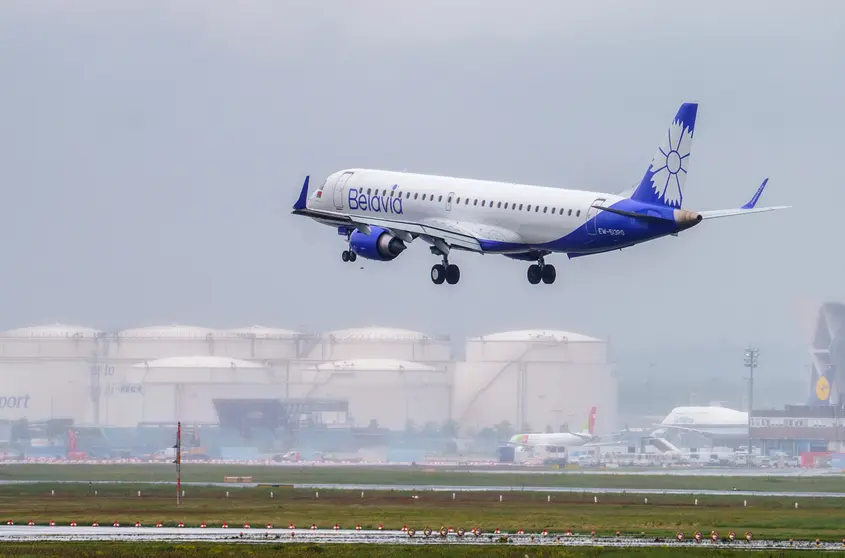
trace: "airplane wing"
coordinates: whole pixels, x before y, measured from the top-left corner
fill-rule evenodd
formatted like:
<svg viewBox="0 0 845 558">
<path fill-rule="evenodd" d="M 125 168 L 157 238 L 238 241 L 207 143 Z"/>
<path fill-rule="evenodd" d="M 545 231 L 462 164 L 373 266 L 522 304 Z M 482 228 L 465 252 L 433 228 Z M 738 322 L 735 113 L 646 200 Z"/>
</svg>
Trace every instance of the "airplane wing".
<svg viewBox="0 0 845 558">
<path fill-rule="evenodd" d="M 478 236 L 470 228 L 454 222 L 437 219 L 428 220 L 418 224 L 395 219 L 379 218 L 369 216 L 351 217 L 354 224 L 381 227 L 390 231 L 402 238 L 402 233 L 422 237 L 428 237 L 431 241 L 438 240 L 445 242 L 447 246 L 477 252 L 482 252 Z"/>
<path fill-rule="evenodd" d="M 765 178 L 755 193 L 751 200 L 739 208 L 735 209 L 731 209 L 704 211 L 697 212 L 705 219 L 710 219 L 748 214 L 765 212 L 789 208 L 791 206 L 778 206 L 757 208 L 755 207 L 768 182 L 768 178 Z"/>
</svg>

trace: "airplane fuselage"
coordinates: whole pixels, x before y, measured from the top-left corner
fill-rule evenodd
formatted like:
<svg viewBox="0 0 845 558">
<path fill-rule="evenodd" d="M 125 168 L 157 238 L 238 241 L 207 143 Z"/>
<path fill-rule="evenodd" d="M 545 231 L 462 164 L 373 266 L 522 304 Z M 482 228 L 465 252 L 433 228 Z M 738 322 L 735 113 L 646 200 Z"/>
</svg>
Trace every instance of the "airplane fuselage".
<svg viewBox="0 0 845 558">
<path fill-rule="evenodd" d="M 589 435 L 584 435 L 580 436 L 573 433 L 564 432 L 560 433 L 540 433 L 518 434 L 510 438 L 509 444 L 516 446 L 541 447 L 575 447 L 587 444 L 593 438 Z"/>
<path fill-rule="evenodd" d="M 488 253 L 518 254 L 536 250 L 585 254 L 617 249 L 677 232 L 698 222 L 677 220 L 678 210 L 640 203 L 617 195 L 579 190 L 367 169 L 349 169 L 333 173 L 307 201 L 306 208 L 369 221 L 373 219 L 400 224 L 411 223 L 436 227 L 449 223 L 464 227 L 478 236 L 481 251 Z M 646 212 L 663 217 L 665 221 L 645 221 L 597 209 L 593 206 L 611 207 L 632 212 Z M 336 219 L 316 219 L 328 225 L 337 226 Z"/>
</svg>

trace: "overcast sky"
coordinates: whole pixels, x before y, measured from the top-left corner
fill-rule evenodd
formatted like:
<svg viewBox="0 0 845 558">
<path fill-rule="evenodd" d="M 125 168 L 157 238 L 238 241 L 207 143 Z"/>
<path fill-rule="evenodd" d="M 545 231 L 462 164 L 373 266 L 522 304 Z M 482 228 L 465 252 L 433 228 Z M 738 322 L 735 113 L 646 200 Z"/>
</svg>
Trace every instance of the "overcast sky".
<svg viewBox="0 0 845 558">
<path fill-rule="evenodd" d="M 715 347 L 732 354 L 750 342 L 787 351 L 800 365 L 808 333 L 801 320 L 821 299 L 843 299 L 845 264 L 841 229 L 845 179 L 842 162 L 845 88 L 845 5 L 837 1 L 592 2 L 467 0 L 386 1 L 6 1 L 0 7 L 0 180 L 3 196 L 0 327 L 13 327 L 59 321 L 109 329 L 174 322 L 219 327 L 264 324 L 312 331 L 375 324 L 462 336 L 525 328 L 559 328 L 610 338 L 617 349 L 653 353 L 680 346 Z M 463 276 L 458 287 L 434 286 L 428 276 L 435 259 L 424 245 L 415 245 L 394 262 L 342 263 L 343 241 L 333 230 L 289 213 L 306 173 L 318 180 L 343 167 L 369 167 L 618 192 L 639 181 L 678 105 L 686 100 L 701 103 L 684 205 L 696 209 L 732 208 L 745 202 L 765 176 L 772 178 L 761 204 L 792 204 L 790 211 L 708 222 L 685 233 L 621 252 L 570 260 L 555 255 L 559 281 L 553 286 L 527 284 L 526 264 L 495 256 L 455 255 Z"/>
</svg>

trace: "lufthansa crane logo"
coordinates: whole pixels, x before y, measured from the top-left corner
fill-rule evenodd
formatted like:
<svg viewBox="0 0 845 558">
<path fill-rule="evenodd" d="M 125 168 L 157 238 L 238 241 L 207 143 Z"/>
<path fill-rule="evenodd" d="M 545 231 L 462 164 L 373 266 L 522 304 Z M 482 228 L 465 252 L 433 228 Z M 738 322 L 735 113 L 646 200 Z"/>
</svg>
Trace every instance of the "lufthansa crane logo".
<svg viewBox="0 0 845 558">
<path fill-rule="evenodd" d="M 830 393 L 830 386 L 829 382 L 826 377 L 823 376 L 818 379 L 815 390 L 818 399 L 822 401 L 828 400 Z"/>
</svg>

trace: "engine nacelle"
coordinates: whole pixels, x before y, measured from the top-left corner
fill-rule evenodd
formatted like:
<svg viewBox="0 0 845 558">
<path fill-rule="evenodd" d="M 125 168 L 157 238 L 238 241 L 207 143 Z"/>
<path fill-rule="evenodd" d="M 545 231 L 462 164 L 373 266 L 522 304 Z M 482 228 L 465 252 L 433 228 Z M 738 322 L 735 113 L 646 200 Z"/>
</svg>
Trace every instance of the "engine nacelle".
<svg viewBox="0 0 845 558">
<path fill-rule="evenodd" d="M 362 257 L 373 260 L 380 261 L 390 261 L 394 259 L 407 248 L 404 242 L 381 227 L 371 227 L 369 236 L 356 229 L 350 236 L 350 249 Z"/>
</svg>

